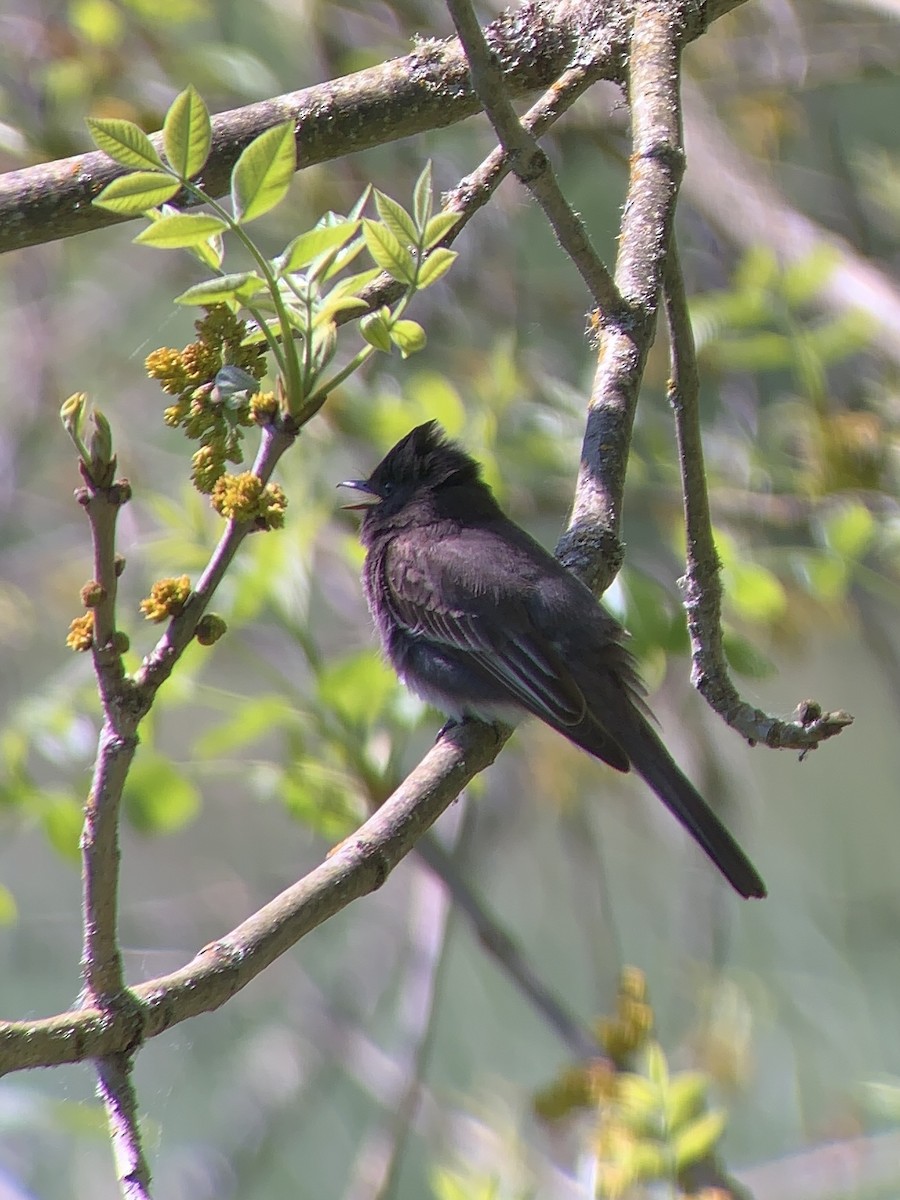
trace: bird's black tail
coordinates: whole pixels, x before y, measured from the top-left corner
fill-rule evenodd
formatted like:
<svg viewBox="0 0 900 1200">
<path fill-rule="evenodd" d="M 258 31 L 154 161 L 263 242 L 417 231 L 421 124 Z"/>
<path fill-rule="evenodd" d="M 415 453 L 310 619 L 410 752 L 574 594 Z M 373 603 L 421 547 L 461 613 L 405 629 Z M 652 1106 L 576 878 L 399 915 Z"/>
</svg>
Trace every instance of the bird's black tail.
<svg viewBox="0 0 900 1200">
<path fill-rule="evenodd" d="M 648 721 L 631 703 L 623 704 L 620 698 L 619 704 L 611 706 L 604 712 L 604 726 L 629 758 L 633 768 L 648 784 L 715 864 L 739 894 L 747 898 L 763 898 L 767 893 L 761 877 L 730 833 L 681 771 Z M 590 731 L 583 724 L 577 731 L 567 730 L 567 735 L 592 753 Z"/>
</svg>

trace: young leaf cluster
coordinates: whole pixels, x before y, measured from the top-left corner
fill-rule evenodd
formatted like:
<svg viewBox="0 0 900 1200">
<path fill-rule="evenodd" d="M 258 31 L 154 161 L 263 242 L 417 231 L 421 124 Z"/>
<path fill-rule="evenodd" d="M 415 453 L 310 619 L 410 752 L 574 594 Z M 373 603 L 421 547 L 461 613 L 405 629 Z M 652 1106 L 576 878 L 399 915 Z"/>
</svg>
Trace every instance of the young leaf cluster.
<svg viewBox="0 0 900 1200">
<path fill-rule="evenodd" d="M 415 187 L 411 213 L 382 192 L 374 192 L 377 219 L 362 214 L 370 195 L 364 194 L 348 216 L 327 213 L 314 228 L 297 235 L 279 255 L 267 258 L 248 234 L 247 226 L 283 201 L 297 167 L 294 125 L 285 121 L 255 138 L 242 152 L 231 173 L 230 210 L 205 192 L 199 177 L 211 150 L 211 122 L 204 101 L 191 86 L 175 99 L 165 119 L 160 148 L 133 123 L 118 119 L 93 119 L 88 123 L 95 144 L 128 171 L 108 185 L 94 202 L 124 217 L 147 215 L 151 222 L 134 241 L 161 249 L 188 249 L 211 273 L 177 297 L 178 303 L 207 307 L 223 305 L 235 315 L 244 311 L 252 321 L 246 343 L 267 347 L 274 361 L 281 412 L 299 427 L 321 407 L 331 390 L 361 366 L 374 351 L 390 352 L 395 346 L 405 358 L 425 345 L 424 329 L 403 315 L 414 293 L 437 282 L 450 268 L 457 255 L 439 244 L 459 218 L 456 213 L 434 213 L 430 164 L 425 167 Z M 384 271 L 404 288 L 399 300 L 370 313 L 362 292 Z M 352 316 L 363 316 L 359 326 L 365 343 L 336 368 L 331 365 L 338 351 L 338 329 Z M 246 269 L 225 271 L 225 233 L 232 234 L 251 262 Z M 364 249 L 376 265 L 349 275 L 345 271 Z M 173 205 L 173 200 L 205 205 L 208 211 L 186 213 Z"/>
</svg>

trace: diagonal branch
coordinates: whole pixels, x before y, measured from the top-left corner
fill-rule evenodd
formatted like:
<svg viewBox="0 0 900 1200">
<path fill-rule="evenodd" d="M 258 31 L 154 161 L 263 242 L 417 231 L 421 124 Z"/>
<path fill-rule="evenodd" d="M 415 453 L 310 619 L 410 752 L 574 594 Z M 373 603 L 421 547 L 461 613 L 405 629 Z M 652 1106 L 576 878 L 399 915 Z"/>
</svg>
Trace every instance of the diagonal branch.
<svg viewBox="0 0 900 1200">
<path fill-rule="evenodd" d="M 458 186 L 444 196 L 443 211 L 456 213 L 460 218 L 438 245 L 445 248 L 452 245 L 473 216 L 488 203 L 499 185 L 512 169 L 511 156 L 499 145 L 484 160 L 476 170 L 461 180 Z M 597 79 L 602 78 L 601 65 L 592 57 L 588 61 L 571 67 L 562 74 L 522 118 L 522 125 L 535 137 L 541 136 Z M 359 294 L 369 311 L 395 303 L 403 295 L 404 286 L 385 272 Z M 359 312 L 348 312 L 337 316 L 337 324 L 359 319 Z"/>
<path fill-rule="evenodd" d="M 108 1012 L 92 1006 L 39 1021 L 0 1022 L 0 1074 L 37 1066 L 56 1065 L 132 1051 L 146 1040 L 191 1017 L 217 1009 L 306 934 L 354 900 L 376 890 L 469 781 L 492 762 L 509 735 L 492 727 L 468 723 L 455 727 L 437 743 L 383 806 L 327 860 L 224 937 L 207 947 L 182 969 L 129 990 L 126 994 L 131 1003 Z"/>
<path fill-rule="evenodd" d="M 283 120 L 295 123 L 299 169 L 461 121 L 480 110 L 470 85 L 466 60 L 456 40 L 422 42 L 413 53 L 354 74 L 227 112 L 214 117 L 212 151 L 200 181 L 208 194 L 218 198 L 227 192 L 231 171 L 241 152 L 257 135 Z M 643 0 L 596 1 L 584 6 L 564 0 L 536 0 L 501 15 L 489 27 L 492 48 L 499 57 L 509 93 L 518 96 L 549 85 L 587 49 L 595 46 L 599 77 L 623 82 L 628 58 L 628 17 Z M 108 227 L 123 219 L 92 206 L 93 198 L 123 171 L 104 154 L 93 152 L 12 172 L 0 177 L 0 253 Z M 726 14 L 747 0 L 709 0 L 696 11 L 688 36 L 700 36 L 708 22 Z"/>
<path fill-rule="evenodd" d="M 665 300 L 672 360 L 668 399 L 673 407 L 682 480 L 687 548 L 683 591 L 692 651 L 692 681 L 713 709 L 752 745 L 761 742 L 773 748 L 808 750 L 838 733 L 853 719 L 845 712 L 824 713 L 813 701 L 806 701 L 797 708 L 797 719 L 787 722 L 770 716 L 748 704 L 740 696 L 729 675 L 722 639 L 720 566 L 715 547 L 708 500 L 699 415 L 699 379 L 692 331 L 675 237 L 671 238 L 665 274 Z"/>
<path fill-rule="evenodd" d="M 499 59 L 490 49 L 469 0 L 447 0 L 447 5 L 469 64 L 473 88 L 496 132 L 501 146 L 518 178 L 540 204 L 560 244 L 578 270 L 592 297 L 594 305 L 604 314 L 618 313 L 622 306 L 621 297 L 606 267 L 594 249 L 583 223 L 568 203 L 557 181 L 546 154 L 519 119 L 509 99 Z"/>
</svg>

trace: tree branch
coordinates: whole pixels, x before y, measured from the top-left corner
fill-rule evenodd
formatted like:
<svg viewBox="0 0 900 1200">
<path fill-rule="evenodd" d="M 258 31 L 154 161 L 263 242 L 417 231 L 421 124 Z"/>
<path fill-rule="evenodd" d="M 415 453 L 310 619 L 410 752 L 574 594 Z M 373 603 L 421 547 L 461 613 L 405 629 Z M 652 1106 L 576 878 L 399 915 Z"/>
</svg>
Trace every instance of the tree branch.
<svg viewBox="0 0 900 1200">
<path fill-rule="evenodd" d="M 582 450 L 581 464 L 569 526 L 557 546 L 557 556 L 599 595 L 609 585 L 621 564 L 622 550 L 618 534 L 633 420 L 646 358 L 653 341 L 664 264 L 684 162 L 680 113 L 680 53 L 689 29 L 688 12 L 696 12 L 696 6 L 685 1 L 647 0 L 636 9 L 630 47 L 629 87 L 633 144 L 630 175 L 621 229 L 615 281 L 626 306 L 611 314 L 599 313 L 600 345 Z"/>
<path fill-rule="evenodd" d="M 692 682 L 713 709 L 752 745 L 761 742 L 773 748 L 807 751 L 853 722 L 845 712 L 824 713 L 814 701 L 802 701 L 794 721 L 785 722 L 756 709 L 742 699 L 729 676 L 722 639 L 720 567 L 713 536 L 708 499 L 699 416 L 699 378 L 692 331 L 676 243 L 673 234 L 665 270 L 665 300 L 670 342 L 671 372 L 668 395 L 675 417 L 676 436 L 681 470 L 687 544 L 685 577 L 682 584 L 692 651 Z"/>
<path fill-rule="evenodd" d="M 502 149 L 519 179 L 541 206 L 559 242 L 579 272 L 592 297 L 594 305 L 605 314 L 618 313 L 622 306 L 622 299 L 606 267 L 594 249 L 583 223 L 565 199 L 545 153 L 519 119 L 508 97 L 500 62 L 490 50 L 469 0 L 447 0 L 447 5 L 468 61 L 474 91 L 497 134 Z"/>
<path fill-rule="evenodd" d="M 458 122 L 478 112 L 479 105 L 469 83 L 467 62 L 457 42 L 428 40 L 411 54 L 339 79 L 223 113 L 213 119 L 212 153 L 198 182 L 215 198 L 227 192 L 231 171 L 241 152 L 257 135 L 281 121 L 292 120 L 296 129 L 298 169 Z M 509 93 L 518 97 L 550 84 L 584 52 L 596 55 L 598 77 L 623 81 L 628 59 L 629 17 L 644 0 L 595 0 L 585 5 L 563 1 L 536 0 L 503 14 L 488 27 L 489 45 L 501 64 Z M 123 170 L 99 151 L 9 172 L 0 178 L 0 253 L 108 227 L 123 219 L 93 206 L 91 201 Z M 699 3 L 689 37 L 698 36 L 708 22 L 743 4 L 746 0 L 706 0 L 704 21 Z M 155 134 L 154 143 L 161 148 L 161 135 Z"/>
<path fill-rule="evenodd" d="M 107 1112 L 121 1196 L 126 1200 L 150 1200 L 150 1169 L 143 1152 L 136 1103 L 131 1076 L 133 1059 L 127 1052 L 103 1057 L 97 1062 L 98 1092 Z"/>
<path fill-rule="evenodd" d="M 174 973 L 147 982 L 126 992 L 131 1004 L 106 1012 L 92 1006 L 39 1021 L 0 1022 L 0 1075 L 25 1068 L 79 1062 L 92 1057 L 128 1052 L 178 1023 L 203 1012 L 214 1011 L 311 930 L 358 898 L 380 887 L 397 864 L 475 775 L 490 765 L 509 735 L 492 727 L 467 722 L 448 731 L 379 810 L 335 854 L 220 940 L 204 948 L 190 963 Z"/>
</svg>

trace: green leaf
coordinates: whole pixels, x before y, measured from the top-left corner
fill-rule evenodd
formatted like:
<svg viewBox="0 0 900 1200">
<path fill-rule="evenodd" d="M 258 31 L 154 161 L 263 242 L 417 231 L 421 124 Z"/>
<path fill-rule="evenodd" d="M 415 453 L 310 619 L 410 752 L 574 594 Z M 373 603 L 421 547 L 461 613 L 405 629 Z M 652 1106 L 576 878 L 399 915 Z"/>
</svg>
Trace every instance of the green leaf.
<svg viewBox="0 0 900 1200">
<path fill-rule="evenodd" d="M 423 249 L 428 250 L 443 238 L 461 220 L 461 214 L 456 212 L 442 211 L 429 220 L 423 235 Z"/>
<path fill-rule="evenodd" d="M 368 315 L 360 321 L 360 331 L 364 339 L 376 349 L 385 353 L 389 353 L 392 345 L 390 328 L 383 309 Z"/>
<path fill-rule="evenodd" d="M 197 258 L 205 267 L 214 272 L 218 272 L 224 257 L 224 244 L 222 236 L 214 236 L 194 246 L 188 247 L 189 252 Z"/>
<path fill-rule="evenodd" d="M 254 220 L 274 208 L 284 197 L 291 183 L 296 167 L 296 150 L 293 121 L 285 121 L 264 132 L 252 141 L 241 154 L 232 172 L 231 192 L 235 218 L 244 223 Z"/>
<path fill-rule="evenodd" d="M 40 811 L 40 819 L 49 842 L 60 855 L 69 860 L 79 861 L 79 844 L 83 821 L 83 809 L 70 795 L 57 792 L 43 795 Z"/>
<path fill-rule="evenodd" d="M 138 216 L 150 209 L 168 201 L 180 191 L 181 183 L 163 172 L 137 171 L 113 180 L 94 200 L 93 204 L 123 216 Z"/>
<path fill-rule="evenodd" d="M 753 621 L 770 622 L 781 616 L 787 607 L 787 595 L 782 584 L 772 572 L 759 564 L 747 562 L 735 562 L 723 571 L 723 583 L 729 603 L 743 616 Z"/>
<path fill-rule="evenodd" d="M 734 630 L 725 629 L 723 633 L 723 647 L 727 663 L 735 673 L 750 679 L 760 679 L 769 678 L 777 673 L 777 666 L 767 657 L 748 639 Z"/>
<path fill-rule="evenodd" d="M 723 337 L 709 347 L 709 352 L 722 367 L 737 371 L 754 371 L 782 369 L 790 367 L 795 363 L 795 349 L 791 339 L 779 333 L 768 331 L 741 336 Z"/>
<path fill-rule="evenodd" d="M 645 1067 L 647 1076 L 651 1083 L 663 1093 L 668 1087 L 669 1081 L 668 1065 L 664 1051 L 658 1042 L 652 1041 L 647 1044 L 645 1052 Z"/>
<path fill-rule="evenodd" d="M 818 248 L 799 261 L 788 265 L 782 271 L 780 286 L 782 294 L 792 308 L 796 308 L 813 300 L 828 282 L 834 272 L 839 256 L 836 247 L 821 244 Z"/>
<path fill-rule="evenodd" d="M 189 85 L 175 98 L 166 115 L 163 130 L 165 151 L 169 163 L 182 179 L 189 179 L 202 169 L 207 160 L 211 145 L 211 122 L 206 104 L 193 86 Z"/>
<path fill-rule="evenodd" d="M 436 282 L 447 273 L 458 256 L 457 252 L 439 247 L 431 251 L 427 258 L 420 262 L 416 281 L 417 287 L 421 290 L 430 286 Z"/>
<path fill-rule="evenodd" d="M 139 170 L 163 168 L 163 162 L 148 135 L 132 122 L 122 119 L 100 118 L 87 118 L 86 122 L 94 144 L 102 151 L 115 161 L 126 167 Z"/>
<path fill-rule="evenodd" d="M 296 762 L 291 770 L 280 783 L 279 794 L 288 813 L 323 837 L 331 841 L 346 836 L 356 828 L 365 815 L 358 787 L 346 774 L 323 763 L 320 758 L 312 756 Z"/>
<path fill-rule="evenodd" d="M 802 571 L 807 586 L 812 595 L 821 600 L 838 600 L 843 598 L 846 593 L 849 578 L 847 560 L 842 556 L 824 551 L 819 552 L 809 551 L 801 556 L 795 556 L 795 563 Z"/>
<path fill-rule="evenodd" d="M 13 924 L 16 920 L 18 915 L 17 906 L 12 892 L 0 883 L 0 926 L 9 925 Z"/>
<path fill-rule="evenodd" d="M 254 272 L 242 272 L 226 275 L 194 285 L 175 298 L 177 303 L 187 305 L 204 305 L 234 301 L 240 304 L 267 288 L 266 281 Z"/>
<path fill-rule="evenodd" d="M 404 359 L 423 349 L 426 343 L 426 334 L 421 325 L 414 321 L 405 319 L 396 321 L 390 329 L 390 339 L 399 349 Z"/>
<path fill-rule="evenodd" d="M 822 531 L 826 545 L 838 554 L 851 559 L 858 559 L 864 554 L 871 544 L 876 532 L 876 524 L 871 512 L 866 506 L 856 502 L 851 502 L 837 507 L 829 512 L 822 522 Z"/>
<path fill-rule="evenodd" d="M 431 215 L 433 202 L 432 177 L 432 165 L 430 160 L 425 164 L 414 188 L 413 209 L 416 223 L 419 229 L 425 229 L 428 224 Z"/>
<path fill-rule="evenodd" d="M 133 239 L 135 243 L 166 249 L 182 248 L 201 244 L 210 238 L 227 230 L 228 226 L 221 218 L 207 214 L 196 214 L 178 213 L 161 217 L 141 232 Z"/>
<path fill-rule="evenodd" d="M 379 277 L 381 273 L 380 268 L 374 267 L 345 278 L 336 283 L 328 294 L 330 298 L 350 294 L 357 295 L 372 282 Z"/>
<path fill-rule="evenodd" d="M 206 731 L 197 738 L 193 746 L 194 755 L 206 759 L 223 757 L 234 758 L 249 745 L 263 738 L 269 737 L 277 730 L 296 727 L 299 720 L 296 708 L 281 696 L 274 695 L 253 696 L 252 702 L 236 704 L 238 711 L 218 725 Z"/>
<path fill-rule="evenodd" d="M 404 248 L 390 229 L 379 223 L 367 218 L 363 225 L 366 244 L 370 254 L 375 262 L 395 279 L 409 286 L 414 284 L 416 276 L 416 263 L 410 251 Z"/>
<path fill-rule="evenodd" d="M 343 247 L 359 230 L 360 221 L 348 221 L 336 225 L 318 226 L 301 234 L 293 240 L 274 264 L 278 274 L 297 272 L 314 261 L 318 256 Z"/>
<path fill-rule="evenodd" d="M 630 1073 L 622 1073 L 617 1076 L 616 1087 L 617 1106 L 626 1125 L 632 1132 L 642 1134 L 652 1127 L 657 1117 L 659 1100 L 658 1088 L 644 1076 Z"/>
<path fill-rule="evenodd" d="M 739 292 L 748 291 L 768 291 L 777 290 L 780 277 L 780 267 L 775 253 L 767 246 L 759 244 L 746 253 L 735 271 L 733 281 L 735 290 Z"/>
<path fill-rule="evenodd" d="M 725 1110 L 711 1110 L 688 1125 L 674 1138 L 673 1148 L 676 1168 L 680 1171 L 698 1162 L 710 1154 L 723 1133 L 727 1119 Z"/>
<path fill-rule="evenodd" d="M 376 209 L 383 224 L 389 228 L 397 238 L 401 245 L 417 247 L 419 239 L 419 232 L 411 217 L 399 203 L 384 193 L 376 189 L 375 194 Z"/>
<path fill-rule="evenodd" d="M 710 1078 L 705 1073 L 697 1071 L 684 1071 L 673 1077 L 664 1099 L 666 1122 L 669 1129 L 676 1132 L 690 1120 L 697 1116 L 704 1106 Z"/>
<path fill-rule="evenodd" d="M 326 668 L 318 678 L 317 689 L 320 700 L 325 706 L 338 712 L 348 725 L 371 725 L 383 710 L 396 689 L 396 679 L 378 653 L 367 650 L 349 656 Z"/>
<path fill-rule="evenodd" d="M 132 765 L 123 792 L 124 811 L 132 826 L 140 832 L 151 834 L 169 833 L 181 828 L 195 818 L 200 808 L 200 794 L 194 784 L 166 758 L 144 749 Z"/>
</svg>

